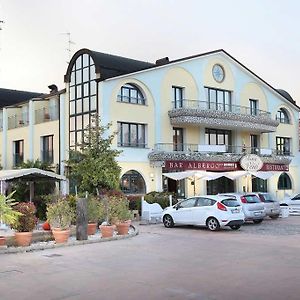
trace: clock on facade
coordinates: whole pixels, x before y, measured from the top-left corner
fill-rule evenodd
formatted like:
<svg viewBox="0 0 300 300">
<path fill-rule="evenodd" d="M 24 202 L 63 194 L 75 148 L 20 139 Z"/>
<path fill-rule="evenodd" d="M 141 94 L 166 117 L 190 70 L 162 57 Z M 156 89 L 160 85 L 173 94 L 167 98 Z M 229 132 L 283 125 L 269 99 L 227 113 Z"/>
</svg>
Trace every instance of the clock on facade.
<svg viewBox="0 0 300 300">
<path fill-rule="evenodd" d="M 224 80 L 225 76 L 225 72 L 222 66 L 218 64 L 215 64 L 212 69 L 213 78 L 218 82 L 222 82 Z"/>
</svg>

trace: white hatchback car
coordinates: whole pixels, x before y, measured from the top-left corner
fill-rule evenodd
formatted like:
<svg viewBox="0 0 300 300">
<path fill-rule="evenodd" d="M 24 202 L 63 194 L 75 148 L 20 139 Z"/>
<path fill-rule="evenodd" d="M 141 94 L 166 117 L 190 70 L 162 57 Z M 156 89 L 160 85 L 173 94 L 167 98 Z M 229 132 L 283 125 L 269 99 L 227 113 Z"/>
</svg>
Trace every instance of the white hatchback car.
<svg viewBox="0 0 300 300">
<path fill-rule="evenodd" d="M 213 195 L 206 195 L 204 196 L 195 196 L 181 201 L 175 205 L 165 208 L 162 216 L 162 220 L 165 227 L 170 228 L 176 225 L 193 225 L 206 226 L 210 231 L 215 231 L 222 227 L 228 226 L 232 229 L 237 231 L 244 222 L 244 214 L 239 203 L 232 197 Z"/>
</svg>

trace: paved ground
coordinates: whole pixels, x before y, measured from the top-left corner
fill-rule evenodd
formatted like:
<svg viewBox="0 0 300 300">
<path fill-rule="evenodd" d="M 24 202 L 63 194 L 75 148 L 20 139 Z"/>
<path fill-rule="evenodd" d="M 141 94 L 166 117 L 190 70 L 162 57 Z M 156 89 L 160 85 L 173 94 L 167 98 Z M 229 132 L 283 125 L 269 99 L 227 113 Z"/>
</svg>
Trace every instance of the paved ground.
<svg viewBox="0 0 300 300">
<path fill-rule="evenodd" d="M 165 299 L 232 300 L 239 299 L 248 300 L 287 300 L 300 299 L 300 217 L 291 217 L 287 219 L 268 220 L 258 226 L 250 224 L 242 227 L 240 231 L 225 230 L 218 232 L 210 232 L 202 228 L 184 227 L 167 229 L 160 225 L 139 226 L 140 235 L 131 239 L 103 243 L 56 249 L 30 253 L 1 255 L 0 260 L 0 296 L 0 300 L 71 299 Z"/>
</svg>

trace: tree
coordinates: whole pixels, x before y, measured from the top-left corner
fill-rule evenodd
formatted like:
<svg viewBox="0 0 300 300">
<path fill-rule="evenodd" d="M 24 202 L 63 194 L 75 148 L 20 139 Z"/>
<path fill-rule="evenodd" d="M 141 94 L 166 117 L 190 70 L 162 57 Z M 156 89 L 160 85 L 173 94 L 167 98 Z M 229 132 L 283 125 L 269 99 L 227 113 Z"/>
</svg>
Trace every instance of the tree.
<svg viewBox="0 0 300 300">
<path fill-rule="evenodd" d="M 87 191 L 92 194 L 94 194 L 103 189 L 119 189 L 119 181 L 121 169 L 116 160 L 121 151 L 111 148 L 112 142 L 117 133 L 118 132 L 113 132 L 111 135 L 107 134 L 111 126 L 111 123 L 105 125 L 101 125 L 101 120 L 97 115 L 92 117 L 91 126 L 86 128 L 82 145 L 78 145 L 81 151 L 70 151 L 70 156 L 67 162 L 70 170 L 69 175 L 70 180 L 75 182 L 79 192 L 83 192 Z"/>
</svg>

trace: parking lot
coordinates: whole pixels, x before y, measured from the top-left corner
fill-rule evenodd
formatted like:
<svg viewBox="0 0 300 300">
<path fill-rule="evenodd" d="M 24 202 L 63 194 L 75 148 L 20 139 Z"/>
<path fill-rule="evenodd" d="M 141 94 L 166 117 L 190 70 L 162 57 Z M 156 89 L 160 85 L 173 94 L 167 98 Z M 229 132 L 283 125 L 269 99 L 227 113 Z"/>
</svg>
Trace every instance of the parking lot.
<svg viewBox="0 0 300 300">
<path fill-rule="evenodd" d="M 237 231 L 227 229 L 212 233 L 208 229 L 186 226 L 167 229 L 161 224 L 139 226 L 140 234 L 136 237 L 130 239 L 97 244 L 62 248 L 29 253 L 6 255 L 1 256 L 0 286 L 1 290 L 1 300 L 12 299 L 176 299 L 224 300 L 243 299 L 281 299 L 300 299 L 300 262 L 299 258 L 300 248 L 300 217 L 290 217 L 285 219 L 265 220 L 261 225 L 247 224 Z"/>
</svg>

